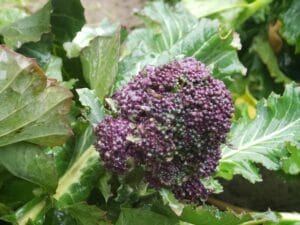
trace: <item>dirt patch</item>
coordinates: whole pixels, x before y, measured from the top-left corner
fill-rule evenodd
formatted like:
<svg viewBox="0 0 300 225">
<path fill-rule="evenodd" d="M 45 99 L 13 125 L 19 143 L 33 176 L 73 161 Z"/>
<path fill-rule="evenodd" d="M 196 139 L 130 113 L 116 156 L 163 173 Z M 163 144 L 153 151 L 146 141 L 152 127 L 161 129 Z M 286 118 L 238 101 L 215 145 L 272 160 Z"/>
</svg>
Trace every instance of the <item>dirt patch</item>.
<svg viewBox="0 0 300 225">
<path fill-rule="evenodd" d="M 97 23 L 103 19 L 107 18 L 112 21 L 119 21 L 121 24 L 130 28 L 134 27 L 140 24 L 140 20 L 137 19 L 133 14 L 133 10 L 142 8 L 146 0 L 121 0 L 123 1 L 117 0 L 81 0 L 86 10 L 85 12 L 86 18 L 88 23 L 92 24 Z"/>
</svg>

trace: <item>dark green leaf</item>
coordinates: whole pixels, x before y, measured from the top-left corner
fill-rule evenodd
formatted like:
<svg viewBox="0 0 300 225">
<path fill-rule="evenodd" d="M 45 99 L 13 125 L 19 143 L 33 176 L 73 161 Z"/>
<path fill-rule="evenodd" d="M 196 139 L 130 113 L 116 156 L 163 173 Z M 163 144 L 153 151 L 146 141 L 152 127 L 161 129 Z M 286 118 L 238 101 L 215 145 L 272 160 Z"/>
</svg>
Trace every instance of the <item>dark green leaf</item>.
<svg viewBox="0 0 300 225">
<path fill-rule="evenodd" d="M 81 4 L 80 0 L 69 0 L 65 1 L 57 0 L 51 0 L 53 11 L 51 15 L 52 32 L 55 36 L 55 41 L 62 45 L 65 42 L 70 41 L 74 38 L 75 34 L 79 31 L 84 24 L 85 23 L 84 12 L 83 8 Z"/>
<path fill-rule="evenodd" d="M 95 206 L 92 206 L 87 204 L 83 202 L 72 205 L 71 205 L 63 209 L 68 212 L 79 224 L 84 225 L 107 225 L 112 224 L 107 221 L 107 220 L 104 212 Z"/>
<path fill-rule="evenodd" d="M 175 225 L 180 224 L 178 223 L 180 222 L 173 218 L 169 218 L 165 216 L 159 214 L 146 209 L 144 209 L 122 208 L 120 216 L 116 224 L 117 225 Z"/>
<path fill-rule="evenodd" d="M 282 35 L 287 41 L 290 45 L 295 45 L 296 47 L 296 52 L 300 54 L 300 31 L 299 27 L 300 15 L 300 1 L 296 0 L 293 0 L 288 10 L 281 15 L 281 19 L 283 23 L 283 28 L 282 26 L 281 33 Z"/>
<path fill-rule="evenodd" d="M 271 76 L 275 79 L 275 82 L 281 82 L 288 83 L 292 81 L 280 70 L 275 54 L 272 49 L 267 39 L 259 35 L 255 38 L 253 42 L 252 49 L 259 55 L 261 59 L 267 67 L 269 71 Z"/>
<path fill-rule="evenodd" d="M 41 186 L 46 190 L 53 193 L 56 188 L 58 180 L 53 159 L 49 156 L 47 156 L 43 150 L 39 146 L 32 144 L 22 142 L 0 148 L 0 163 L 9 171 L 14 175 L 21 178 Z"/>
</svg>

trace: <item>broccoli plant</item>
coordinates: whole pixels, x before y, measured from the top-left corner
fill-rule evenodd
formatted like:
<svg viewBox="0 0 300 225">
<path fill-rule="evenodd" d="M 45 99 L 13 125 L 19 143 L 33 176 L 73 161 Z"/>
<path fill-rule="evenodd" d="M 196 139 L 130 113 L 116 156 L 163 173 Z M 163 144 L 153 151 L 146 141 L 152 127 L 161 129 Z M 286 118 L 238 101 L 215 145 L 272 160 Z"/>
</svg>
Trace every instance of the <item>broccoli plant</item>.
<svg viewBox="0 0 300 225">
<path fill-rule="evenodd" d="M 103 20 L 98 24 L 88 24 L 83 16 L 89 13 L 89 9 L 84 9 L 79 0 L 50 0 L 36 11 L 31 7 L 36 1 L 0 0 L 0 223 L 18 225 L 152 225 L 156 224 L 173 225 L 276 225 L 298 225 L 300 220 L 299 206 L 300 166 L 300 89 L 297 74 L 299 54 L 299 13 L 300 1 L 245 0 L 225 1 L 221 4 L 216 0 L 147 1 L 142 9 L 134 12 L 142 24 L 131 30 L 115 21 Z"/>
</svg>

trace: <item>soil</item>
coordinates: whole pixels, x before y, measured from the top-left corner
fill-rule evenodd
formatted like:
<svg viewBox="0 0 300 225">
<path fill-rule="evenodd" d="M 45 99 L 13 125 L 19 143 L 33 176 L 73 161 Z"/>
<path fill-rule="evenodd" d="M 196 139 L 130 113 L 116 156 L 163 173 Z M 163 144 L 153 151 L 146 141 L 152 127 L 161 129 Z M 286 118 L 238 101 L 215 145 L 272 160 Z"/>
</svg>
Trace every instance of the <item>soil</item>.
<svg viewBox="0 0 300 225">
<path fill-rule="evenodd" d="M 133 14 L 134 10 L 142 8 L 146 1 L 147 0 L 81 0 L 82 3 L 85 9 L 85 13 L 86 19 L 88 24 L 94 24 L 99 23 L 102 19 L 106 18 L 113 22 L 119 22 L 128 28 L 132 28 L 138 26 L 140 22 Z M 48 1 L 46 0 L 39 0 L 35 1 L 30 1 L 30 11 L 35 11 Z"/>
</svg>

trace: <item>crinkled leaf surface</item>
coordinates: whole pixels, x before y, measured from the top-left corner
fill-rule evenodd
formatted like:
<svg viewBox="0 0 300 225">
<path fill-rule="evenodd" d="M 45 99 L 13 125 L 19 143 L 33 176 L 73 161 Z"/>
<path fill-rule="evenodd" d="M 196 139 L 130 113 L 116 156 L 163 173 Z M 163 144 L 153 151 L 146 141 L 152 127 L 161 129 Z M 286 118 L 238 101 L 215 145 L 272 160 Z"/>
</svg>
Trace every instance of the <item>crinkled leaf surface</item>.
<svg viewBox="0 0 300 225">
<path fill-rule="evenodd" d="M 280 70 L 276 56 L 271 47 L 267 39 L 259 35 L 254 40 L 252 45 L 252 49 L 257 53 L 263 62 L 267 67 L 269 71 L 271 76 L 275 79 L 275 82 L 279 82 L 288 83 L 292 81 Z"/>
<path fill-rule="evenodd" d="M 0 147 L 22 141 L 49 146 L 53 146 L 63 144 L 67 138 L 72 132 L 68 122 L 67 115 L 70 109 L 72 94 L 66 89 L 59 86 L 54 82 L 49 81 L 36 63 L 32 60 L 11 51 L 4 47 L 0 47 L 0 101 L 1 105 L 0 110 Z"/>
<path fill-rule="evenodd" d="M 199 21 L 185 10 L 179 4 L 175 7 L 171 7 L 160 1 L 147 3 L 146 7 L 137 15 L 145 22 L 146 28 L 137 29 L 128 36 L 127 47 L 130 52 L 122 59 L 119 65 L 119 69 L 115 86 L 115 89 L 119 89 L 130 80 L 130 79 L 147 65 L 160 65 L 180 57 L 189 56 L 193 56 L 210 67 L 215 77 L 223 80 L 235 74 L 245 74 L 246 70 L 239 61 L 237 55 L 236 50 L 240 48 L 239 37 L 231 32 L 221 32 L 219 28 L 219 24 L 217 20 L 203 19 Z"/>
<path fill-rule="evenodd" d="M 293 0 L 291 5 L 288 10 L 281 15 L 281 19 L 283 23 L 283 28 L 282 26 L 281 33 L 282 35 L 290 45 L 295 45 L 296 47 L 296 52 L 300 54 L 300 31 L 299 27 L 300 19 L 300 1 L 296 0 Z"/>
<path fill-rule="evenodd" d="M 0 29 L 0 33 L 4 38 L 4 42 L 10 47 L 15 48 L 19 48 L 24 43 L 33 41 L 34 42 L 39 41 L 43 33 L 50 32 L 50 15 L 52 8 L 50 3 L 47 3 L 45 6 L 35 13 L 30 16 L 20 19 L 11 24 L 8 25 Z"/>
<path fill-rule="evenodd" d="M 293 143 L 299 140 L 300 136 L 300 112 L 299 108 L 300 100 L 300 88 L 293 84 L 286 86 L 286 90 L 282 96 L 271 94 L 268 99 L 259 101 L 257 107 L 257 117 L 252 121 L 246 118 L 243 118 L 233 125 L 228 141 L 228 145 L 223 146 L 222 151 L 222 158 L 220 161 L 219 172 L 219 176 L 229 179 L 231 179 L 233 175 L 238 174 L 252 182 L 261 181 L 261 177 L 255 163 L 259 163 L 271 170 L 275 170 L 280 168 L 280 159 L 284 154 L 285 141 Z"/>
<path fill-rule="evenodd" d="M 51 193 L 55 191 L 57 185 L 58 179 L 54 162 L 53 158 L 45 153 L 42 148 L 36 145 L 28 143 L 22 142 L 0 148 L 0 163 L 9 171 L 16 176 L 24 179 L 41 186 L 47 191 Z"/>
</svg>

